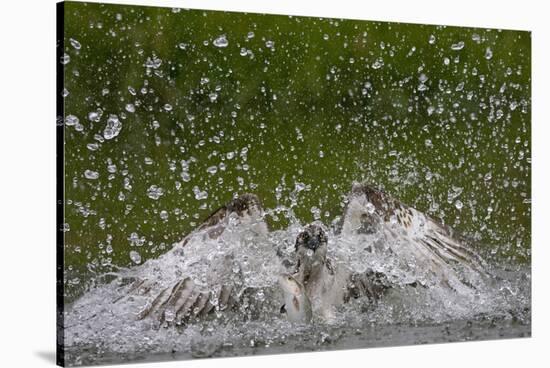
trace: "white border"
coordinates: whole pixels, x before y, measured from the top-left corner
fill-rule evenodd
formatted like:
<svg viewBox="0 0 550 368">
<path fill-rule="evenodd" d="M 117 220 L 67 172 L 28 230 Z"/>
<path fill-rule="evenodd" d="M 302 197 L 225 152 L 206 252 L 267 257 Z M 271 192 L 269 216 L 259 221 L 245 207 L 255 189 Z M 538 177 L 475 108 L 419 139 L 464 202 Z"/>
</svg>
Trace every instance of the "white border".
<svg viewBox="0 0 550 368">
<path fill-rule="evenodd" d="M 55 0 L 14 0 L 0 4 L 0 73 L 0 132 L 2 139 L 0 145 L 0 247 L 0 330 L 1 342 L 0 367 L 40 367 L 53 365 L 55 342 L 55 125 Z M 533 46 L 533 267 L 534 290 L 533 338 L 529 339 L 358 350 L 326 353 L 315 353 L 164 363 L 159 366 L 215 367 L 221 364 L 227 367 L 255 367 L 328 366 L 431 367 L 498 366 L 503 367 L 545 366 L 548 359 L 545 349 L 550 346 L 549 331 L 549 256 L 548 237 L 544 231 L 548 226 L 545 208 L 550 208 L 548 184 L 549 132 L 550 81 L 548 69 L 550 62 L 548 47 L 550 38 L 548 13 L 543 1 L 484 1 L 474 0 L 436 1 L 387 0 L 381 1 L 264 0 L 246 1 L 231 0 L 173 1 L 120 0 L 116 3 L 318 16 L 329 17 L 531 30 Z M 144 367 L 132 364 L 125 367 Z"/>
</svg>

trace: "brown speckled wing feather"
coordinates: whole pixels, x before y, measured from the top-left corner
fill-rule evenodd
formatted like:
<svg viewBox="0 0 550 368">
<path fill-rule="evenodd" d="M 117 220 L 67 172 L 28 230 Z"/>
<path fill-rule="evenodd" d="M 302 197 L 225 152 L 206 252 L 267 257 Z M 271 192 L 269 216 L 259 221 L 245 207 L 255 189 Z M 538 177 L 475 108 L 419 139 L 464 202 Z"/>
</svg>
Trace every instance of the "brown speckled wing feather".
<svg viewBox="0 0 550 368">
<path fill-rule="evenodd" d="M 361 225 L 360 230 L 366 233 L 382 230 L 388 236 L 400 240 L 399 247 L 407 247 L 410 252 L 420 259 L 426 262 L 427 266 L 434 268 L 434 272 L 439 273 L 452 265 L 460 264 L 473 270 L 481 275 L 485 274 L 484 268 L 485 262 L 467 244 L 458 240 L 454 235 L 452 229 L 444 225 L 439 221 L 402 203 L 385 192 L 367 184 L 357 184 L 352 187 L 342 221 L 344 220 L 352 199 L 364 196 L 373 209 L 361 215 L 360 221 Z"/>
</svg>

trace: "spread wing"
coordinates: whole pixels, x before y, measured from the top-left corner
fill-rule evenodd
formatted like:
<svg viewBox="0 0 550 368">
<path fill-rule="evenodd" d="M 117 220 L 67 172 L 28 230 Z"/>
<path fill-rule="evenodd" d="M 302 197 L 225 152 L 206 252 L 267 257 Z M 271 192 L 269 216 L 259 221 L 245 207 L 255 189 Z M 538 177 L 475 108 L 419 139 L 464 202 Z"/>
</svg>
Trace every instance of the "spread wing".
<svg viewBox="0 0 550 368">
<path fill-rule="evenodd" d="M 177 281 L 168 287 L 160 288 L 158 284 L 145 279 L 137 279 L 122 290 L 124 296 L 113 301 L 113 303 L 122 302 L 125 298 L 140 295 L 150 299 L 143 308 L 136 313 L 136 320 L 150 318 L 157 327 L 164 326 L 180 326 L 216 315 L 239 311 L 244 316 L 250 318 L 258 318 L 262 313 L 262 308 L 266 307 L 261 296 L 267 291 L 260 288 L 247 287 L 239 292 L 233 284 L 225 284 L 213 290 L 209 290 L 196 284 L 191 278 L 186 277 Z"/>
<path fill-rule="evenodd" d="M 247 283 L 242 272 L 233 268 L 233 258 L 223 255 L 212 260 L 212 265 L 201 265 L 201 269 L 206 268 L 205 277 L 197 276 L 197 271 L 192 265 L 187 270 L 189 274 L 193 274 L 196 278 L 185 276 L 168 281 L 162 277 L 141 278 L 128 276 L 119 288 L 117 293 L 118 297 L 112 300 L 112 304 L 125 302 L 134 299 L 139 299 L 141 306 L 134 311 L 135 318 L 139 320 L 150 319 L 156 327 L 178 326 L 213 317 L 218 318 L 236 312 L 244 318 L 255 319 L 271 311 L 277 311 L 277 305 L 272 303 L 280 299 L 277 294 L 279 289 L 275 287 L 275 282 L 266 281 L 255 285 Z M 178 274 L 185 274 L 185 268 L 178 272 Z M 248 258 L 250 262 L 257 260 Z M 168 272 L 169 275 L 176 272 Z"/>
<path fill-rule="evenodd" d="M 192 237 L 199 233 L 211 239 L 216 239 L 225 231 L 228 225 L 229 218 L 232 214 L 238 222 L 253 224 L 256 232 L 266 234 L 268 231 L 267 223 L 264 221 L 262 205 L 258 197 L 254 194 L 246 193 L 230 201 L 211 213 L 206 219 L 189 234 L 182 239 L 178 244 L 181 248 L 186 245 Z"/>
<path fill-rule="evenodd" d="M 264 295 L 271 292 L 269 282 L 262 286 L 247 286 L 237 260 L 243 257 L 241 253 L 251 252 L 238 242 L 227 244 L 220 252 L 218 241 L 231 241 L 231 234 L 239 229 L 261 235 L 268 234 L 267 225 L 263 220 L 261 206 L 256 196 L 251 194 L 244 194 L 219 208 L 214 212 L 170 251 L 156 260 L 151 260 L 130 270 L 131 274 L 119 289 L 120 295 L 112 303 L 121 303 L 129 298 L 138 297 L 147 300 L 142 309 L 136 312 L 137 320 L 150 319 L 159 326 L 184 325 L 192 321 L 237 310 L 244 312 L 243 315 L 252 318 L 258 315 L 266 305 Z M 272 249 L 260 250 L 266 257 L 277 256 Z M 262 261 L 262 256 L 251 254 L 247 262 Z M 234 226 L 233 230 L 226 240 L 224 233 L 228 226 Z M 170 269 L 164 270 L 166 263 Z M 174 275 L 184 275 L 175 278 Z M 138 274 L 142 277 L 131 276 Z M 162 262 L 168 258 L 168 262 Z"/>
<path fill-rule="evenodd" d="M 455 269 L 456 265 L 479 275 L 485 275 L 483 260 L 469 247 L 455 238 L 451 229 L 425 214 L 400 202 L 386 193 L 369 185 L 355 183 L 349 196 L 340 227 L 341 233 L 356 234 L 368 234 L 378 232 L 382 233 L 391 251 L 397 256 L 413 258 L 419 267 L 425 268 L 438 277 L 443 285 L 456 289 L 465 287 L 471 287 L 466 280 L 459 277 Z"/>
</svg>

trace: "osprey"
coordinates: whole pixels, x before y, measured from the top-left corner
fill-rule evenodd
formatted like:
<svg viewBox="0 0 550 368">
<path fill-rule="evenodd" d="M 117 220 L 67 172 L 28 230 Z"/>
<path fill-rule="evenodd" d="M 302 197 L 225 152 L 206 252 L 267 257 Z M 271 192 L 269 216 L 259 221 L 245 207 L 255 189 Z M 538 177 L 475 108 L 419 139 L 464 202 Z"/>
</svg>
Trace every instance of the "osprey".
<svg viewBox="0 0 550 368">
<path fill-rule="evenodd" d="M 382 298 L 387 291 L 395 287 L 431 287 L 423 280 L 411 280 L 403 285 L 395 285 L 385 273 L 367 267 L 363 272 L 357 272 L 348 264 L 333 261 L 327 256 L 328 246 L 328 235 L 322 224 L 306 225 L 297 236 L 294 245 L 294 262 L 288 264 L 280 252 L 271 252 L 267 262 L 280 262 L 283 272 L 266 285 L 242 287 L 224 278 L 224 273 L 231 273 L 230 265 L 223 262 L 213 271 L 219 275 L 220 284 L 216 287 L 199 285 L 191 278 L 184 275 L 174 283 L 160 288 L 154 281 L 143 279 L 134 280 L 113 303 L 136 294 L 148 296 L 150 300 L 144 308 L 136 314 L 137 319 L 152 318 L 158 326 L 181 325 L 214 313 L 239 312 L 250 318 L 260 318 L 263 308 L 273 309 L 276 302 L 283 303 L 281 309 L 291 322 L 308 323 L 316 316 L 330 317 L 333 308 L 354 299 L 362 297 L 373 303 Z M 340 222 L 335 231 L 336 236 L 362 236 L 377 232 L 383 235 L 392 255 L 414 260 L 419 267 L 433 275 L 440 285 L 457 292 L 470 292 L 473 286 L 464 281 L 455 271 L 454 266 L 458 262 L 466 269 L 483 275 L 483 261 L 471 250 L 454 238 L 451 230 L 423 213 L 401 203 L 384 192 L 366 184 L 354 184 L 350 193 Z M 184 250 L 191 240 L 219 239 L 228 228 L 244 226 L 259 236 L 267 236 L 268 227 L 264 220 L 262 204 L 256 195 L 247 193 L 236 198 L 212 213 L 203 223 L 176 245 L 171 252 L 176 255 Z"/>
</svg>

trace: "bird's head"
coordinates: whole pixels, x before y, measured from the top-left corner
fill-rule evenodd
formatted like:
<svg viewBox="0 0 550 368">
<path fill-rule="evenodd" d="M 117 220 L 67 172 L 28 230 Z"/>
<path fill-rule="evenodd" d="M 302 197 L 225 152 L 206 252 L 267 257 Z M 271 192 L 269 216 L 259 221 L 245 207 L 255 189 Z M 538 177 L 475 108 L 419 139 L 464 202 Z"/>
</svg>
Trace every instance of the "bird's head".
<svg viewBox="0 0 550 368">
<path fill-rule="evenodd" d="M 320 271 L 325 264 L 328 245 L 328 239 L 326 234 L 322 227 L 316 224 L 310 224 L 304 228 L 302 232 L 297 236 L 295 246 L 296 256 L 298 263 L 298 279 L 306 284 L 310 277 Z"/>
</svg>

